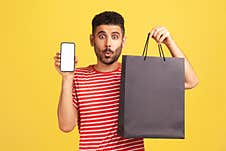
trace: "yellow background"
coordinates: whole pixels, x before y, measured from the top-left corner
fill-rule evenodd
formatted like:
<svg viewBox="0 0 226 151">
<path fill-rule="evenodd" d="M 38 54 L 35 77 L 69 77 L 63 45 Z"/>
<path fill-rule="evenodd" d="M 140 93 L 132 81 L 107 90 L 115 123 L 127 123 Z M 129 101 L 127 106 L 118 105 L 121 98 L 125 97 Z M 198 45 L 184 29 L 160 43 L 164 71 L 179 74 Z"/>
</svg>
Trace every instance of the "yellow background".
<svg viewBox="0 0 226 151">
<path fill-rule="evenodd" d="M 157 25 L 162 25 L 168 28 L 175 40 L 191 62 L 198 76 L 200 81 L 199 85 L 195 89 L 186 91 L 186 139 L 182 140 L 158 139 L 145 139 L 146 151 L 226 151 L 226 76 L 226 58 L 226 22 L 225 18 L 226 10 L 226 2 L 223 0 L 157 0 L 153 1 L 149 0 L 113 0 L 109 1 L 99 0 L 90 1 L 82 0 L 15 0 L 13 1 L 1 0 L 0 11 L 0 69 L 1 73 L 0 78 L 0 151 L 63 151 L 78 150 L 78 131 L 76 130 L 70 133 L 63 133 L 58 129 L 56 112 L 61 84 L 61 79 L 55 70 L 53 64 L 53 57 L 58 50 L 61 41 L 74 41 L 77 45 L 77 55 L 79 59 L 78 67 L 94 64 L 96 60 L 93 49 L 89 44 L 89 35 L 91 31 L 91 21 L 94 15 L 104 10 L 114 10 L 119 12 L 124 16 L 126 23 L 126 27 L 127 45 L 123 51 L 123 54 L 129 54 L 140 55 L 142 51 L 147 33 L 153 27 Z M 156 46 L 152 40 L 150 45 L 151 55 L 157 55 Z M 168 50 L 164 47 L 165 52 L 169 55 Z"/>
</svg>

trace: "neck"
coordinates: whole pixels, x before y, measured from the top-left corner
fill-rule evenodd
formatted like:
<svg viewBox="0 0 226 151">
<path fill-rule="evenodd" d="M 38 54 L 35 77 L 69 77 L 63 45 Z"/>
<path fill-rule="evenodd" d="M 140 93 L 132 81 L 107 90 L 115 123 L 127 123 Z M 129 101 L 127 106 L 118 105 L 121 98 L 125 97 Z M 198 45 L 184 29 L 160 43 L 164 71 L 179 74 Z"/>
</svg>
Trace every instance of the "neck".
<svg viewBox="0 0 226 151">
<path fill-rule="evenodd" d="M 119 64 L 118 62 L 114 62 L 113 64 L 107 65 L 103 63 L 98 60 L 96 65 L 94 66 L 96 70 L 100 71 L 101 72 L 110 72 L 116 70 L 118 68 Z"/>
</svg>

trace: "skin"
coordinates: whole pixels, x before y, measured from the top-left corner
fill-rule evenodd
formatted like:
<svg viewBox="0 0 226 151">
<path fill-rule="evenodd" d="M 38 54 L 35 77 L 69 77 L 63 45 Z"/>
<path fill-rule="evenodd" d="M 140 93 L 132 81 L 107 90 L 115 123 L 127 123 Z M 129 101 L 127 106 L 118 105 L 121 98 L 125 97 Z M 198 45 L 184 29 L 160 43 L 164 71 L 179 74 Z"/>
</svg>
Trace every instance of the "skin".
<svg viewBox="0 0 226 151">
<path fill-rule="evenodd" d="M 95 33 L 91 34 L 90 37 L 90 43 L 92 47 L 93 45 L 96 54 L 97 56 L 97 64 L 93 67 L 97 68 L 95 69 L 102 72 L 108 72 L 114 70 L 118 67 L 118 61 L 117 63 L 118 58 L 121 54 L 121 51 L 122 49 L 125 45 L 125 38 L 123 35 L 120 27 L 116 25 L 101 25 L 96 27 Z"/>
<path fill-rule="evenodd" d="M 122 48 L 125 46 L 125 42 L 126 38 L 123 35 L 120 27 L 116 25 L 101 25 L 96 28 L 94 33 L 90 35 L 90 43 L 94 48 L 95 52 L 97 56 L 97 64 L 94 66 L 97 71 L 104 72 L 109 72 L 114 70 L 118 68 L 119 64 L 117 60 L 121 53 Z M 55 67 L 57 71 L 62 77 L 62 84 L 61 93 L 59 98 L 58 111 L 58 124 L 60 129 L 64 132 L 69 132 L 73 130 L 76 125 L 78 117 L 78 112 L 73 106 L 72 101 L 71 103 L 72 97 L 72 88 L 73 78 L 74 72 L 60 72 L 60 54 L 61 53 L 57 52 L 54 58 L 55 62 Z M 185 56 L 179 48 L 166 28 L 161 26 L 156 26 L 150 31 L 150 35 L 157 43 L 161 43 L 165 44 L 168 48 L 170 52 L 173 57 L 180 57 L 185 59 L 185 89 L 190 89 L 195 87 L 199 82 L 197 77 L 191 65 Z M 75 63 L 77 65 L 78 60 L 76 56 Z"/>
</svg>

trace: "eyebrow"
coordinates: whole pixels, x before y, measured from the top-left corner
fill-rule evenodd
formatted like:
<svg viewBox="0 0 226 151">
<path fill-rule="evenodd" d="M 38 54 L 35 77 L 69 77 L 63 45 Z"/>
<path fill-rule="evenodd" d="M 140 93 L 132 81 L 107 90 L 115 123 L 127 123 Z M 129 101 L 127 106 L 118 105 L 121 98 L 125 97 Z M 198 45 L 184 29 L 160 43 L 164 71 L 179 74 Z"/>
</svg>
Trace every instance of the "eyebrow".
<svg viewBox="0 0 226 151">
<path fill-rule="evenodd" d="M 107 33 L 104 31 L 100 31 L 96 34 L 98 35 L 103 33 Z"/>
<path fill-rule="evenodd" d="M 111 34 L 116 34 L 120 35 L 120 33 L 118 32 L 114 32 Z"/>
<path fill-rule="evenodd" d="M 100 31 L 97 33 L 97 35 L 102 34 L 107 32 L 104 31 Z M 112 34 L 116 34 L 120 35 L 120 33 L 116 31 L 114 32 L 112 32 Z"/>
</svg>

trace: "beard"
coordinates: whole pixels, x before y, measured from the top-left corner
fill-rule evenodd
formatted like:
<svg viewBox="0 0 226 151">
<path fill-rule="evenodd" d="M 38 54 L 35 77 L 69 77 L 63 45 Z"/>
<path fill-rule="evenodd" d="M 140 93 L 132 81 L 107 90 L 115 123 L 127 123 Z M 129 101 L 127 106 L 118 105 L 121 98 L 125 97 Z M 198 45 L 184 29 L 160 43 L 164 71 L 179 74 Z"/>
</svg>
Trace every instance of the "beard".
<svg viewBox="0 0 226 151">
<path fill-rule="evenodd" d="M 110 65 L 117 61 L 118 61 L 118 59 L 121 54 L 122 48 L 122 44 L 114 51 L 109 48 L 107 48 L 102 51 L 96 47 L 96 45 L 94 42 L 94 47 L 95 53 L 97 57 L 98 60 L 107 65 Z"/>
</svg>

